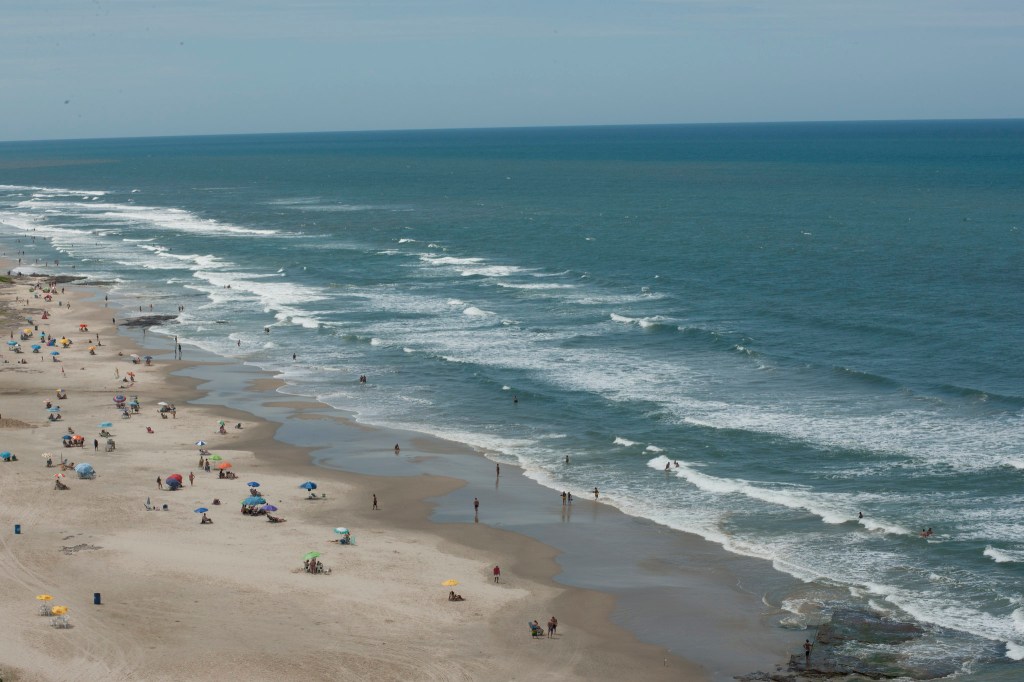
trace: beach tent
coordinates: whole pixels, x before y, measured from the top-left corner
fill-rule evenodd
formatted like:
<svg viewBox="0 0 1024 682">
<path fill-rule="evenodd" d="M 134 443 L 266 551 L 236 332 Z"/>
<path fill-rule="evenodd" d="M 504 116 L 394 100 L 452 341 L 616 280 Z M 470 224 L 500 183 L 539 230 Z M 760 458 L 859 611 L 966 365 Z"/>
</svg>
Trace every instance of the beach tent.
<svg viewBox="0 0 1024 682">
<path fill-rule="evenodd" d="M 75 470 L 79 478 L 93 478 L 95 475 L 95 471 L 91 464 L 85 463 L 81 463 L 75 466 Z"/>
<path fill-rule="evenodd" d="M 0 453 L 0 459 L 5 460 L 3 461 L 8 461 L 12 458 L 12 453 L 8 452 L 4 452 Z"/>
</svg>

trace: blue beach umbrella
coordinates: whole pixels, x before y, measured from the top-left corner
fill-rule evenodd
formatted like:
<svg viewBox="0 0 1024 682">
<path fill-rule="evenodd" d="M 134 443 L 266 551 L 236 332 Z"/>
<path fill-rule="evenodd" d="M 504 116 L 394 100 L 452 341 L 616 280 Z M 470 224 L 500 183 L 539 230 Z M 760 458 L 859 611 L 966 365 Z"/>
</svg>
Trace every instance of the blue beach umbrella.
<svg viewBox="0 0 1024 682">
<path fill-rule="evenodd" d="M 311 481 L 308 481 L 298 486 L 307 490 L 313 490 L 317 488 L 317 484 Z"/>
<path fill-rule="evenodd" d="M 339 527 L 334 529 L 334 533 L 341 535 L 350 534 L 350 530 L 344 527 Z"/>
<path fill-rule="evenodd" d="M 9 346 L 13 346 L 12 347 L 18 344 L 18 342 L 19 341 L 11 340 L 7 342 L 8 347 Z"/>
<path fill-rule="evenodd" d="M 30 346 L 32 350 L 39 350 L 43 347 L 42 346 L 38 344 L 34 344 Z"/>
<path fill-rule="evenodd" d="M 91 464 L 85 463 L 81 463 L 74 467 L 77 474 L 78 473 L 80 477 L 88 477 L 96 474 Z"/>
<path fill-rule="evenodd" d="M 193 511 L 196 513 L 204 513 L 208 511 L 208 508 L 202 507 L 198 508 Z"/>
<path fill-rule="evenodd" d="M 2 459 L 6 461 L 11 459 L 12 455 L 10 452 L 5 451 L 5 452 L 0 453 L 0 459 Z"/>
<path fill-rule="evenodd" d="M 247 506 L 253 506 L 265 504 L 266 502 L 265 498 L 258 496 L 249 496 L 242 501 L 242 505 Z"/>
<path fill-rule="evenodd" d="M 255 488 L 257 488 L 261 485 L 257 482 L 249 482 L 246 484 L 250 487 Z"/>
<path fill-rule="evenodd" d="M 55 356 L 60 355 L 60 352 L 58 351 L 53 351 L 49 354 L 52 356 Z"/>
<path fill-rule="evenodd" d="M 60 412 L 60 407 L 58 406 L 53 406 L 55 407 L 48 408 L 48 410 L 46 411 L 53 413 Z"/>
<path fill-rule="evenodd" d="M 64 435 L 61 439 L 65 441 L 69 441 L 73 438 L 72 437 L 71 435 Z"/>
<path fill-rule="evenodd" d="M 112 427 L 112 423 L 110 422 L 103 422 L 99 424 L 100 429 L 101 428 L 108 428 Z"/>
<path fill-rule="evenodd" d="M 261 507 L 261 510 L 269 512 L 277 511 L 278 509 L 277 507 L 271 504 L 266 504 Z"/>
</svg>

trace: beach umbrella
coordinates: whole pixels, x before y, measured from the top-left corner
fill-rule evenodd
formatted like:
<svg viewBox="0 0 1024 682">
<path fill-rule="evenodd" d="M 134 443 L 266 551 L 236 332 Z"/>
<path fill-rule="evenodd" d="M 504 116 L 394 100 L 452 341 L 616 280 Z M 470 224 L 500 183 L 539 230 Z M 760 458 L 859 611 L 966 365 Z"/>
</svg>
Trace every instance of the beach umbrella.
<svg viewBox="0 0 1024 682">
<path fill-rule="evenodd" d="M 125 397 L 124 396 L 119 394 L 120 395 L 115 395 L 113 399 L 114 401 L 119 403 L 125 401 Z"/>
<path fill-rule="evenodd" d="M 53 406 L 55 407 L 48 408 L 48 412 L 54 413 L 59 412 L 60 412 L 60 407 L 58 406 Z"/>
<path fill-rule="evenodd" d="M 71 439 L 75 442 L 80 442 L 85 440 L 84 436 L 83 436 L 79 434 L 75 434 Z"/>
<path fill-rule="evenodd" d="M 164 482 L 171 491 L 176 490 L 182 486 L 182 481 L 179 479 L 169 479 Z"/>
<path fill-rule="evenodd" d="M 194 510 L 195 513 L 204 513 L 210 510 L 207 509 L 209 508 L 204 507 L 200 507 Z"/>
<path fill-rule="evenodd" d="M 65 474 L 59 472 L 54 475 L 55 479 L 65 478 Z"/>
<path fill-rule="evenodd" d="M 203 447 L 207 445 L 207 442 L 203 440 L 200 440 L 195 443 L 196 446 Z M 160 405 L 162 405 L 166 406 L 168 404 L 164 403 L 160 403 Z"/>
<path fill-rule="evenodd" d="M 112 427 L 112 423 L 110 422 L 103 422 L 99 424 L 100 429 L 101 428 L 108 428 Z"/>
<path fill-rule="evenodd" d="M 48 594 L 41 594 L 36 596 L 36 599 L 42 601 L 48 601 L 53 600 L 54 597 Z"/>
<path fill-rule="evenodd" d="M 171 473 L 173 474 L 167 476 L 165 480 L 171 480 L 176 479 L 180 481 L 184 478 L 183 477 L 182 474 L 178 473 Z"/>
<path fill-rule="evenodd" d="M 265 498 L 258 496 L 249 496 L 243 500 L 241 504 L 245 506 L 254 506 L 259 505 L 266 504 Z"/>
<path fill-rule="evenodd" d="M 41 345 L 37 344 L 33 344 L 31 347 L 31 349 L 37 351 L 41 349 L 42 347 Z"/>
<path fill-rule="evenodd" d="M 456 580 L 454 579 L 450 579 L 442 582 L 442 586 L 446 586 L 451 587 L 456 586 L 460 583 Z"/>
<path fill-rule="evenodd" d="M 87 475 L 95 472 L 91 464 L 87 463 L 80 463 L 75 466 L 75 471 L 81 475 Z"/>
<path fill-rule="evenodd" d="M 261 507 L 261 510 L 268 512 L 278 511 L 277 507 L 271 504 L 266 504 Z"/>
<path fill-rule="evenodd" d="M 9 346 L 13 346 L 18 345 L 18 341 L 12 340 L 11 340 L 7 342 L 8 347 Z"/>
<path fill-rule="evenodd" d="M 224 420 L 220 420 L 219 422 L 218 420 L 218 425 L 221 426 L 225 426 L 226 422 Z"/>
<path fill-rule="evenodd" d="M 311 481 L 308 481 L 298 486 L 307 490 L 313 490 L 317 488 L 317 484 Z"/>
<path fill-rule="evenodd" d="M 306 560 L 308 560 L 313 559 L 318 557 L 322 554 L 321 553 L 316 551 L 311 551 L 307 553 L 302 557 Z"/>
<path fill-rule="evenodd" d="M 144 356 L 144 359 L 148 361 L 153 359 L 153 356 L 149 355 L 145 355 L 147 356 Z"/>
<path fill-rule="evenodd" d="M 213 454 L 208 457 L 208 459 L 214 461 L 218 461 L 222 460 L 222 456 L 215 454 Z"/>
<path fill-rule="evenodd" d="M 48 452 L 43 452 L 45 453 L 41 453 L 41 457 L 45 459 L 51 459 L 53 458 L 53 454 Z"/>
<path fill-rule="evenodd" d="M 97 346 L 89 346 L 87 350 L 91 351 L 95 351 L 96 347 Z"/>
<path fill-rule="evenodd" d="M 257 482 L 249 482 L 246 484 L 250 487 L 255 488 L 257 488 L 261 485 Z"/>
<path fill-rule="evenodd" d="M 348 534 L 350 533 L 349 529 L 343 527 L 339 527 L 334 529 L 334 532 L 338 534 Z"/>
<path fill-rule="evenodd" d="M 58 351 L 53 351 L 49 354 L 52 356 L 56 356 L 60 355 L 60 352 Z"/>
<path fill-rule="evenodd" d="M 4 452 L 0 453 L 0 459 L 2 459 L 6 461 L 11 459 L 12 455 L 10 452 Z"/>
<path fill-rule="evenodd" d="M 232 467 L 232 463 L 225 461 L 223 461 L 217 465 L 218 470 L 219 469 L 224 470 L 228 469 Z"/>
<path fill-rule="evenodd" d="M 67 614 L 68 610 L 67 606 L 58 605 L 53 607 L 51 611 L 52 615 L 63 615 Z"/>
<path fill-rule="evenodd" d="M 72 439 L 71 435 L 64 435 L 62 438 L 62 440 L 66 441 L 70 441 Z"/>
</svg>

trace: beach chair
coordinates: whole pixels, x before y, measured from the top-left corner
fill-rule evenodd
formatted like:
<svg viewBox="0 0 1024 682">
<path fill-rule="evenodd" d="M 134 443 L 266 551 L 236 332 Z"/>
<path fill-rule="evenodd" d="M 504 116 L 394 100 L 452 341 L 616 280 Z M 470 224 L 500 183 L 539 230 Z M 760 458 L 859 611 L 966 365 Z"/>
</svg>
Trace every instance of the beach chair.
<svg viewBox="0 0 1024 682">
<path fill-rule="evenodd" d="M 51 606 L 48 604 L 41 604 L 39 608 L 39 615 L 48 617 L 52 615 Z"/>
<path fill-rule="evenodd" d="M 70 622 L 68 617 L 64 615 L 59 616 L 51 618 L 51 626 L 56 628 L 65 629 L 70 628 Z"/>
</svg>

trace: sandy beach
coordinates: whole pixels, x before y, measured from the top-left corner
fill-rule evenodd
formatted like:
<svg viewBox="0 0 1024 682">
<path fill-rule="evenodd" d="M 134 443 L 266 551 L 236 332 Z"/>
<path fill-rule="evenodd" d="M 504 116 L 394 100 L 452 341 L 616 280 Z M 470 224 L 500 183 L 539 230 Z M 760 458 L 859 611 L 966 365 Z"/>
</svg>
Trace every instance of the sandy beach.
<svg viewBox="0 0 1024 682">
<path fill-rule="evenodd" d="M 102 291 L 68 285 L 49 302 L 28 292 L 40 278 L 18 277 L 0 293 L 11 340 L 30 317 L 46 333 L 74 341 L 56 357 L 48 346 L 34 354 L 25 340 L 20 354 L 5 349 L 0 424 L 3 447 L 18 459 L 0 464 L 0 561 L 7 587 L 0 593 L 0 612 L 8 626 L 0 660 L 3 680 L 231 679 L 245 673 L 278 680 L 329 680 L 703 679 L 705 671 L 633 636 L 609 621 L 614 599 L 606 594 L 558 585 L 554 550 L 530 538 L 480 524 L 437 525 L 429 522 L 430 499 L 464 485 L 459 479 L 430 476 L 374 478 L 313 467 L 308 451 L 273 440 L 279 426 L 227 408 L 196 404 L 198 380 L 168 374 L 189 365 L 168 352 L 155 356 L 152 366 L 132 363 L 131 353 L 148 354 L 117 333 L 111 320 L 124 314 L 104 306 Z M 252 480 L 285 524 L 238 513 Z M 199 469 L 199 439 L 231 466 L 235 480 Z M 39 613 L 40 604 L 67 606 L 70 628 L 58 628 Z M 556 637 L 531 638 L 527 622 L 537 619 L 543 627 L 553 614 L 559 620 Z M 94 466 L 96 478 L 83 479 L 58 467 L 62 459 Z M 315 575 L 303 571 L 303 556 L 315 550 L 331 574 Z M 112 398 L 138 396 L 140 412 L 125 419 Z M 183 474 L 184 488 L 172 492 L 156 483 L 174 473 Z M 337 525 L 352 529 L 354 547 L 332 542 Z M 117 449 L 108 452 L 98 426 L 107 421 Z M 61 438 L 73 432 L 85 437 L 84 447 L 63 447 Z M 311 501 L 299 483 L 315 480 L 320 498 Z M 158 402 L 176 405 L 173 418 L 160 417 Z M 465 596 L 465 602 L 448 602 L 449 588 Z M 195 509 L 204 507 L 213 523 L 204 525 Z M 61 472 L 68 490 L 55 490 L 55 476 Z M 491 579 L 494 564 L 502 567 L 501 582 Z M 227 422 L 226 434 L 218 433 L 218 421 Z M 53 467 L 40 455 L 52 452 Z M 381 508 L 370 508 L 375 493 Z M 49 413 L 46 401 L 61 408 Z"/>
</svg>

